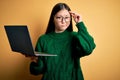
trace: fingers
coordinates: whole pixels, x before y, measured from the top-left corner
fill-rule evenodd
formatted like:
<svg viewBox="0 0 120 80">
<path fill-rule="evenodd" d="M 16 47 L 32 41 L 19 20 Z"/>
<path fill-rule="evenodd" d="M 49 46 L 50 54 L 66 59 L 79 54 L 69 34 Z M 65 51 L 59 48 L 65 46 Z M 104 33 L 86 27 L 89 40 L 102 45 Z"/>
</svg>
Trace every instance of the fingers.
<svg viewBox="0 0 120 80">
<path fill-rule="evenodd" d="M 75 15 L 75 12 L 69 11 L 69 12 L 71 15 Z"/>
<path fill-rule="evenodd" d="M 74 19 L 76 16 L 75 12 L 69 11 L 70 14 Z"/>
<path fill-rule="evenodd" d="M 74 17 L 81 16 L 79 14 L 71 11 L 68 12 L 70 13 L 72 17 Z"/>
<path fill-rule="evenodd" d="M 82 21 L 80 14 L 70 11 L 69 12 L 72 17 L 73 17 L 75 22 L 78 23 Z"/>
<path fill-rule="evenodd" d="M 38 61 L 38 57 L 34 56 L 27 55 L 23 54 L 25 57 L 30 58 L 31 61 L 37 63 Z"/>
<path fill-rule="evenodd" d="M 38 57 L 36 57 L 32 56 L 31 59 L 32 61 L 37 63 L 38 59 Z"/>
</svg>

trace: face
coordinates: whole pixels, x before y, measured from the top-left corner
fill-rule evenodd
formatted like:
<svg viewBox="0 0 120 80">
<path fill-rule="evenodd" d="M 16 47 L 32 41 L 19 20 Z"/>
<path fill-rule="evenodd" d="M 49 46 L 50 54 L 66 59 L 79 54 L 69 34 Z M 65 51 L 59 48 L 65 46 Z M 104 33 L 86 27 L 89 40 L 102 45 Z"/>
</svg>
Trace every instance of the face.
<svg viewBox="0 0 120 80">
<path fill-rule="evenodd" d="M 63 9 L 58 12 L 57 13 L 54 17 L 55 31 L 57 33 L 63 32 L 64 31 L 69 27 L 71 18 L 70 15 L 71 14 L 67 11 L 69 10 Z"/>
</svg>

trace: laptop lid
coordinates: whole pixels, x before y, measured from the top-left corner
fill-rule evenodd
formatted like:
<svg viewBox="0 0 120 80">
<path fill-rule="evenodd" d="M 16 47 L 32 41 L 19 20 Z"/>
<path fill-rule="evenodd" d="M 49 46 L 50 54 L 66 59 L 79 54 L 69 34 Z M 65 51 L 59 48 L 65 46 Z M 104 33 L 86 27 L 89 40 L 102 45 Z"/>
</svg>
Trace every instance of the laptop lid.
<svg viewBox="0 0 120 80">
<path fill-rule="evenodd" d="M 34 56 L 34 52 L 32 44 L 29 33 L 28 29 L 26 25 L 5 25 L 4 27 L 9 41 L 12 51 L 19 52 L 23 54 L 30 55 L 30 56 Z"/>
<path fill-rule="evenodd" d="M 9 41 L 12 51 L 17 52 L 19 52 L 26 55 L 33 56 L 58 56 L 55 54 L 50 54 L 42 52 L 35 52 L 33 48 L 31 40 L 28 29 L 26 25 L 5 25 L 4 27 Z"/>
</svg>

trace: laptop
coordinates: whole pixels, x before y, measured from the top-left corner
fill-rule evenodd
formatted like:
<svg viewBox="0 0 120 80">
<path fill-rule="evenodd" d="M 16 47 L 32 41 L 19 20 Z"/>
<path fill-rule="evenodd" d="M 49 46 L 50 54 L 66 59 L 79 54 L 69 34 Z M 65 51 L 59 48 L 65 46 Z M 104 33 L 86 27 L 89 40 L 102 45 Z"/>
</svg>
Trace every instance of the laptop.
<svg viewBox="0 0 120 80">
<path fill-rule="evenodd" d="M 30 36 L 29 31 L 27 27 L 27 25 L 5 25 L 4 27 L 7 35 L 10 46 L 12 51 L 21 53 L 26 55 L 33 56 L 58 56 L 55 54 L 50 54 L 42 52 L 35 52 L 33 48 Z"/>
</svg>

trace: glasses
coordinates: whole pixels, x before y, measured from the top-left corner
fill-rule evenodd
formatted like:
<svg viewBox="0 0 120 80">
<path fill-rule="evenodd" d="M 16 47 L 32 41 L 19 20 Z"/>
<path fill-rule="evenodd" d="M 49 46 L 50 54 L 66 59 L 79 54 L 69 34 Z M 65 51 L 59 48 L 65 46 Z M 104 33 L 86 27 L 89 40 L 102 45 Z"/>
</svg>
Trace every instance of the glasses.
<svg viewBox="0 0 120 80">
<path fill-rule="evenodd" d="M 65 22 L 69 22 L 71 19 L 71 17 L 65 17 L 59 16 L 61 17 L 57 16 L 59 17 L 55 17 L 57 21 L 61 22 L 61 21 L 65 20 Z"/>
</svg>

